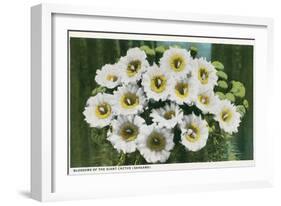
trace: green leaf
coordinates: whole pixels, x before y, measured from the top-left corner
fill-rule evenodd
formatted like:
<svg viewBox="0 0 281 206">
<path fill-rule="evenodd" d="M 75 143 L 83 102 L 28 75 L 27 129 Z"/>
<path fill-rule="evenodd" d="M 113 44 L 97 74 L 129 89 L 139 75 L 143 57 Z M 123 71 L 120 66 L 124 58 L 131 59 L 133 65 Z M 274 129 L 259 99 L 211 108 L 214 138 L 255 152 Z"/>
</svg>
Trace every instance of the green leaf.
<svg viewBox="0 0 281 206">
<path fill-rule="evenodd" d="M 235 102 L 235 96 L 231 93 L 226 93 L 225 96 L 225 98 L 232 102 Z"/>
<path fill-rule="evenodd" d="M 237 112 L 239 112 L 240 113 L 242 117 L 246 114 L 246 110 L 244 106 L 242 105 L 237 105 L 236 108 Z"/>
<path fill-rule="evenodd" d="M 213 61 L 212 64 L 217 70 L 223 70 L 224 68 L 224 66 L 221 62 L 217 61 Z"/>
<path fill-rule="evenodd" d="M 145 45 L 144 45 L 139 48 L 144 51 L 151 49 L 148 47 L 150 46 Z"/>
<path fill-rule="evenodd" d="M 243 83 L 242 83 L 238 81 L 232 81 L 231 84 L 232 86 L 230 92 L 234 94 L 237 97 L 243 98 L 245 95 L 246 91 Z"/>
<path fill-rule="evenodd" d="M 93 97 L 94 96 L 98 94 L 98 93 L 102 93 L 106 91 L 106 88 L 101 86 L 98 87 L 91 91 L 93 92 L 91 93 Z"/>
<path fill-rule="evenodd" d="M 146 45 L 144 45 L 139 48 L 144 51 L 146 54 L 146 55 L 150 56 L 154 56 L 155 55 L 155 51 L 156 50 L 152 49 Z"/>
<path fill-rule="evenodd" d="M 244 107 L 247 109 L 249 108 L 249 104 L 248 100 L 244 99 L 243 102 Z"/>
<path fill-rule="evenodd" d="M 220 99 L 222 100 L 225 99 L 225 95 L 221 92 L 217 92 L 215 93 L 219 98 Z"/>
<path fill-rule="evenodd" d="M 163 46 L 159 46 L 155 48 L 155 52 L 158 53 L 159 53 L 163 54 L 166 50 L 167 49 Z"/>
<path fill-rule="evenodd" d="M 146 51 L 146 54 L 149 56 L 155 56 L 155 50 L 154 49 L 150 49 Z"/>
<path fill-rule="evenodd" d="M 219 80 L 218 83 L 218 87 L 222 88 L 223 89 L 227 89 L 228 87 L 228 86 L 227 82 L 223 80 Z"/>
<path fill-rule="evenodd" d="M 217 73 L 216 73 L 219 78 L 225 80 L 229 79 L 228 78 L 228 76 L 225 72 L 221 71 L 217 71 Z"/>
</svg>

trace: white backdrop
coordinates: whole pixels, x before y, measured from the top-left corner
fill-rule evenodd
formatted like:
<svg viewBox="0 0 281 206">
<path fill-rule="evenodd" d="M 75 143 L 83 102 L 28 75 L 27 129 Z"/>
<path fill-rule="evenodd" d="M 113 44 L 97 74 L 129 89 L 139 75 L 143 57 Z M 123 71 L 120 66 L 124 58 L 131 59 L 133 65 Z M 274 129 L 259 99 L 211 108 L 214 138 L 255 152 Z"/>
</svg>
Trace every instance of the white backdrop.
<svg viewBox="0 0 281 206">
<path fill-rule="evenodd" d="M 0 91 L 1 98 L 0 105 L 0 129 L 1 133 L 0 138 L 0 165 L 0 197 L 1 205 L 35 205 L 39 204 L 29 198 L 30 146 L 30 49 L 29 29 L 30 31 L 30 6 L 40 3 L 40 1 L 30 0 L 25 1 L 21 0 L 9 0 L 1 4 L 0 21 L 1 25 L 0 40 Z M 281 65 L 279 60 L 281 43 L 281 20 L 280 7 L 277 0 L 266 0 L 255 1 L 237 0 L 233 1 L 217 0 L 202 0 L 198 1 L 178 0 L 169 1 L 135 0 L 61 0 L 47 2 L 81 4 L 95 6 L 99 5 L 104 6 L 109 6 L 113 8 L 138 8 L 142 10 L 156 10 L 167 11 L 167 15 L 172 11 L 212 14 L 224 14 L 248 16 L 260 16 L 273 17 L 275 20 L 275 49 L 275 74 L 273 78 L 275 86 L 275 112 L 271 114 L 272 120 L 272 129 L 276 131 L 275 146 L 275 161 L 276 187 L 269 189 L 257 189 L 233 191 L 220 191 L 182 194 L 174 195 L 164 195 L 92 200 L 77 202 L 60 202 L 55 204 L 66 205 L 75 205 L 79 204 L 90 205 L 97 205 L 101 204 L 110 205 L 132 205 L 157 204 L 169 205 L 182 203 L 186 204 L 207 205 L 221 205 L 256 204 L 277 205 L 281 203 L 280 197 L 281 191 L 280 177 L 281 171 L 281 132 L 278 130 L 280 121 L 281 111 L 280 107 L 281 95 L 280 71 Z"/>
</svg>

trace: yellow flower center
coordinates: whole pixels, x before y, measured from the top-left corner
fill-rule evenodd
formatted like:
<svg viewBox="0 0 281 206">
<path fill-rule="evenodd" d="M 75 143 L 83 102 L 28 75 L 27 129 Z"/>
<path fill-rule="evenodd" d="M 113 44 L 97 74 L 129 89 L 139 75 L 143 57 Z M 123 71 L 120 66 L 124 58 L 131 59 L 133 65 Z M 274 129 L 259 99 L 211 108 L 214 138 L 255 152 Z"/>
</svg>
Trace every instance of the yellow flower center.
<svg viewBox="0 0 281 206">
<path fill-rule="evenodd" d="M 182 99 L 186 98 L 189 94 L 189 86 L 188 84 L 183 82 L 180 82 L 176 84 L 175 89 L 176 96 Z"/>
<path fill-rule="evenodd" d="M 222 111 L 220 115 L 222 120 L 222 121 L 227 122 L 229 122 L 232 118 L 232 113 L 229 109 L 226 109 L 222 110 Z"/>
<path fill-rule="evenodd" d="M 200 95 L 199 94 L 198 99 L 201 104 L 208 105 L 210 102 L 210 98 L 208 96 L 202 95 Z"/>
<path fill-rule="evenodd" d="M 207 84 L 209 79 L 209 73 L 208 71 L 205 67 L 201 67 L 199 70 L 198 74 L 198 78 L 202 85 L 203 84 Z"/>
<path fill-rule="evenodd" d="M 132 77 L 136 75 L 141 68 L 141 61 L 137 60 L 133 60 L 135 61 L 132 61 L 128 64 L 127 69 L 127 75 L 130 77 Z"/>
<path fill-rule="evenodd" d="M 132 141 L 136 139 L 139 132 L 139 128 L 135 125 L 129 122 L 128 122 L 124 124 L 123 124 L 120 129 L 119 131 L 119 135 L 121 136 L 123 140 L 127 142 Z"/>
<path fill-rule="evenodd" d="M 95 113 L 98 118 L 103 119 L 108 118 L 111 114 L 112 110 L 110 105 L 106 103 L 102 103 L 102 104 L 97 105 L 95 109 Z"/>
<path fill-rule="evenodd" d="M 126 109 L 131 109 L 139 105 L 139 98 L 136 94 L 129 92 L 127 93 L 125 93 L 120 99 L 121 106 Z"/>
<path fill-rule="evenodd" d="M 162 93 L 166 88 L 167 82 L 167 78 L 163 75 L 157 75 L 159 76 L 154 76 L 151 80 L 151 90 L 157 93 Z"/>
<path fill-rule="evenodd" d="M 185 136 L 187 141 L 192 142 L 192 143 L 198 141 L 200 138 L 200 130 L 198 126 L 194 124 L 189 124 L 191 125 L 187 125 L 187 131 L 186 136 Z"/>
<path fill-rule="evenodd" d="M 167 111 L 166 113 L 165 111 L 164 118 L 167 120 L 169 120 L 173 118 L 174 116 L 175 118 L 175 111 Z"/>
<path fill-rule="evenodd" d="M 153 151 L 160 151 L 164 149 L 165 149 L 166 144 L 166 140 L 164 136 L 160 133 L 156 131 L 154 131 L 148 136 L 147 140 L 147 144 L 148 148 L 152 150 Z"/>
<path fill-rule="evenodd" d="M 176 72 L 180 72 L 183 71 L 186 65 L 186 61 L 182 55 L 176 54 L 171 57 L 169 62 L 170 66 L 171 69 Z"/>
<path fill-rule="evenodd" d="M 115 75 L 108 74 L 110 75 L 107 75 L 106 79 L 109 81 L 116 82 L 118 79 L 119 78 Z"/>
</svg>

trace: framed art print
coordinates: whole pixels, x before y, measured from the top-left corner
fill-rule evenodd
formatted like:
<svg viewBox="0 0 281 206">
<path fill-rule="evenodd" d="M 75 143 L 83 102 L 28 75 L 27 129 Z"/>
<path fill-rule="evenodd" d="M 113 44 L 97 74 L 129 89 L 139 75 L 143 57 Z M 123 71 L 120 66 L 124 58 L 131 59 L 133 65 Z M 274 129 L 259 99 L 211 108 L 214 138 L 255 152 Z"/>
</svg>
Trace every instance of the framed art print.
<svg viewBox="0 0 281 206">
<path fill-rule="evenodd" d="M 126 12 L 94 9 L 55 5 L 40 5 L 32 8 L 32 186 L 32 197 L 41 201 L 155 193 L 170 191 L 186 191 L 265 186 L 270 186 L 272 177 L 272 135 L 267 125 L 267 110 L 270 106 L 270 96 L 263 85 L 270 87 L 272 40 L 272 23 L 270 19 L 259 18 L 226 17 L 183 14 L 176 14 L 168 18 L 160 12 L 150 13 L 143 11 Z"/>
<path fill-rule="evenodd" d="M 254 161 L 253 138 L 253 107 L 253 79 L 254 41 L 250 39 L 234 39 L 212 38 L 142 34 L 69 31 L 69 101 L 69 174 L 84 174 L 112 172 L 182 169 L 189 168 L 188 163 L 205 163 L 213 169 L 219 161 L 221 166 L 235 166 L 248 166 L 253 165 Z"/>
</svg>

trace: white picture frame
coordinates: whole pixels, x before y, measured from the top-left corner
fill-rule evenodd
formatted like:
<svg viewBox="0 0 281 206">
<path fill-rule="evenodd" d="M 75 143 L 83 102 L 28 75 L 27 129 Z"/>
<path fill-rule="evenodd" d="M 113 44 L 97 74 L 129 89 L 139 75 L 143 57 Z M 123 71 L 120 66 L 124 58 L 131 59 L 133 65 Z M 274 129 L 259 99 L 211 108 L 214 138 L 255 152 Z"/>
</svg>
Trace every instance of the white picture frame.
<svg viewBox="0 0 281 206">
<path fill-rule="evenodd" d="M 32 52 L 31 67 L 31 92 L 32 96 L 31 103 L 32 112 L 31 117 L 31 197 L 40 201 L 46 201 L 89 198 L 158 193 L 198 191 L 252 187 L 262 187 L 273 186 L 273 133 L 269 128 L 267 117 L 267 112 L 271 105 L 270 94 L 268 88 L 272 87 L 270 79 L 273 74 L 273 57 L 272 53 L 273 37 L 273 21 L 267 18 L 209 15 L 182 13 L 167 14 L 159 12 L 116 10 L 108 8 L 96 8 L 48 4 L 43 4 L 32 7 L 31 12 L 31 48 Z M 165 24 L 179 28 L 192 24 L 194 28 L 193 32 L 198 36 L 255 38 L 254 73 L 254 98 L 255 102 L 254 123 L 254 160 L 244 165 L 233 163 L 227 165 L 218 163 L 212 170 L 208 164 L 204 165 L 189 164 L 189 168 L 183 168 L 179 165 L 177 170 L 169 169 L 165 172 L 161 171 L 129 173 L 84 175 L 80 176 L 69 176 L 66 155 L 67 149 L 66 140 L 58 137 L 66 136 L 64 132 L 67 127 L 64 117 L 68 113 L 61 113 L 57 108 L 63 108 L 60 98 L 65 97 L 66 88 L 59 83 L 68 81 L 66 69 L 68 52 L 65 46 L 68 42 L 66 31 L 71 30 L 90 30 L 94 26 L 105 31 L 126 31 L 125 26 L 131 27 L 138 24 L 148 26 L 154 33 L 156 23 L 164 35 Z M 113 21 L 121 21 L 121 25 L 116 25 Z M 260 82 L 266 82 L 267 88 L 263 86 Z M 141 32 L 143 27 L 135 29 Z M 266 94 L 266 98 L 262 98 L 261 94 Z M 261 138 L 266 137 L 266 142 Z M 208 32 L 206 28 L 212 28 Z"/>
</svg>

